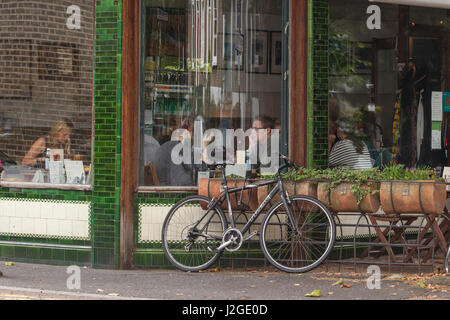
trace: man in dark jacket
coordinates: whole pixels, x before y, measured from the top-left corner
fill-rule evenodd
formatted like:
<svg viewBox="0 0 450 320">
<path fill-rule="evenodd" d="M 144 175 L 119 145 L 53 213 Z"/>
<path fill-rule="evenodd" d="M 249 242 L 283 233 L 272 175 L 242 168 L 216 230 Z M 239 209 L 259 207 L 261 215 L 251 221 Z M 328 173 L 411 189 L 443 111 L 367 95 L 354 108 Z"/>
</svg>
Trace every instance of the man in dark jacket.
<svg viewBox="0 0 450 320">
<path fill-rule="evenodd" d="M 190 135 L 187 137 L 179 137 L 179 140 L 171 141 L 166 142 L 157 149 L 156 154 L 155 166 L 159 181 L 161 186 L 190 186 L 194 185 L 192 153 L 192 149 L 190 154 L 191 162 L 189 163 L 174 164 L 172 157 L 173 149 L 182 142 L 182 140 L 186 138 L 190 139 Z M 191 134 L 192 130 L 191 121 L 186 118 L 183 122 L 181 127 Z"/>
</svg>

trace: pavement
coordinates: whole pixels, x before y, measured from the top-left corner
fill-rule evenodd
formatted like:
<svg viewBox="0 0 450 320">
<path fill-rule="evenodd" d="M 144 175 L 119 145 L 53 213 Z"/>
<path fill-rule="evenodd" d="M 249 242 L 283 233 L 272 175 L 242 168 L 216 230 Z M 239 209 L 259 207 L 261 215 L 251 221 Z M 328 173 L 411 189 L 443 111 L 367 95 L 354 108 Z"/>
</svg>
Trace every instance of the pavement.
<svg viewBox="0 0 450 320">
<path fill-rule="evenodd" d="M 450 300 L 450 276 L 441 272 L 420 274 L 416 273 L 393 272 L 357 271 L 352 266 L 340 268 L 322 266 L 308 273 L 302 274 L 287 274 L 268 267 L 262 268 L 223 269 L 217 268 L 199 273 L 185 273 L 174 269 L 118 270 L 103 270 L 86 267 L 71 267 L 9 262 L 0 260 L 0 271 L 4 274 L 0 278 L 0 300 L 151 300 L 186 301 L 237 300 L 241 301 L 264 300 L 384 300 Z M 320 289 L 320 297 L 306 296 L 318 292 Z"/>
</svg>

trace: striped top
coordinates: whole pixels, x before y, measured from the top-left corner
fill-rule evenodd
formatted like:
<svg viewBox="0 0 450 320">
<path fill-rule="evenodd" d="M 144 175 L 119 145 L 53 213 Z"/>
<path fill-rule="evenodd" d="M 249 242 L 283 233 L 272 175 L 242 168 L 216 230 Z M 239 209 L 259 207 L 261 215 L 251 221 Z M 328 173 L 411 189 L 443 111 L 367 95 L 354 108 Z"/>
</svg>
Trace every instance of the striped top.
<svg viewBox="0 0 450 320">
<path fill-rule="evenodd" d="M 348 167 L 353 170 L 361 170 L 371 168 L 373 167 L 372 161 L 370 157 L 370 154 L 365 143 L 362 153 L 358 154 L 354 145 L 352 141 L 347 139 L 339 141 L 334 145 L 330 154 L 329 165 L 332 167 Z"/>
</svg>

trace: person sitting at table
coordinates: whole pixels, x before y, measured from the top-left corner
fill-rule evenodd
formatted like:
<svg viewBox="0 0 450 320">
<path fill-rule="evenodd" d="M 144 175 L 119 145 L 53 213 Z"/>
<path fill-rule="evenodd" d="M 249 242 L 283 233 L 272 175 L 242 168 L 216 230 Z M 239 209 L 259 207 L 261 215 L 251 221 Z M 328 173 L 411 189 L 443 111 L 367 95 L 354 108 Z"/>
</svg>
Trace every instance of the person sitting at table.
<svg viewBox="0 0 450 320">
<path fill-rule="evenodd" d="M 33 144 L 25 156 L 22 161 L 22 165 L 30 166 L 35 167 L 44 167 L 46 157 L 46 153 L 47 149 L 60 149 L 64 150 L 64 155 L 68 155 L 71 153 L 70 146 L 70 137 L 73 131 L 74 127 L 73 123 L 67 118 L 64 118 L 57 121 L 52 128 L 49 134 L 39 138 Z"/>
<path fill-rule="evenodd" d="M 334 145 L 330 153 L 329 162 L 330 167 L 347 167 L 353 170 L 360 170 L 372 168 L 373 165 L 368 148 L 362 140 L 356 134 L 356 129 L 351 127 L 344 119 L 337 122 L 337 138 L 339 139 Z"/>
</svg>

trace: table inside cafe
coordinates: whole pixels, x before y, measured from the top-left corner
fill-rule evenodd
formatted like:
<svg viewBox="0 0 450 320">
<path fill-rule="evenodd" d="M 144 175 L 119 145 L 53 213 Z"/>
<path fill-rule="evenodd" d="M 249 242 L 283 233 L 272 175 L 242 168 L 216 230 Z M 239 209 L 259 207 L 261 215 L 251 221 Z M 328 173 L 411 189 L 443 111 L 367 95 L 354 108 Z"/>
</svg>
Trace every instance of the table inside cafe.
<svg viewBox="0 0 450 320">
<path fill-rule="evenodd" d="M 66 184 L 74 184 L 83 185 L 90 184 L 90 166 L 79 160 L 72 161 L 74 160 L 65 159 L 64 161 L 50 161 L 48 167 L 49 168 L 36 168 L 20 165 L 14 165 L 8 164 L 3 166 L 3 171 L 1 175 L 1 182 L 33 183 Z"/>
</svg>

